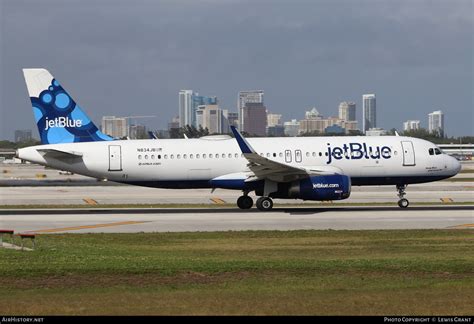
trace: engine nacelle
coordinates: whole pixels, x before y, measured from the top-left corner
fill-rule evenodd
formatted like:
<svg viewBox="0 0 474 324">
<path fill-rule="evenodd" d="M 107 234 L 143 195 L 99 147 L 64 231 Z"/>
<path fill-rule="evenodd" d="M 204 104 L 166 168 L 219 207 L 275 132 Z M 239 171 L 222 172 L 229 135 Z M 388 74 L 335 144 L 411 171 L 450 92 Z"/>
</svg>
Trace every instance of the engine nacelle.
<svg viewBox="0 0 474 324">
<path fill-rule="evenodd" d="M 298 181 L 292 183 L 289 189 L 289 196 L 293 198 L 297 198 L 305 200 L 340 200 L 348 198 L 350 196 L 351 188 L 351 182 L 350 177 L 343 175 L 324 175 L 320 176 L 314 176 Z"/>
</svg>

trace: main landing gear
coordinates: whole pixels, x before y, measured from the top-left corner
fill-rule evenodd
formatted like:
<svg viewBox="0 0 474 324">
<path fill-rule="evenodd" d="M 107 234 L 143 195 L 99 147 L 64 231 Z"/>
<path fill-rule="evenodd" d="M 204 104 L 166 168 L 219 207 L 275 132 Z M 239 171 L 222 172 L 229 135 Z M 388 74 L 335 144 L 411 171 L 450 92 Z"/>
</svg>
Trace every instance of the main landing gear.
<svg viewBox="0 0 474 324">
<path fill-rule="evenodd" d="M 252 198 L 248 196 L 248 193 L 244 193 L 244 195 L 239 197 L 237 201 L 237 204 L 240 209 L 250 209 L 253 205 L 253 200 Z"/>
<path fill-rule="evenodd" d="M 257 208 L 261 211 L 269 211 L 271 210 L 273 206 L 273 202 L 271 198 L 267 197 L 259 197 L 256 203 Z"/>
<path fill-rule="evenodd" d="M 268 211 L 272 209 L 273 207 L 273 202 L 271 198 L 267 197 L 261 197 L 257 199 L 256 203 L 256 207 L 261 211 Z M 247 195 L 249 194 L 244 192 L 244 195 L 239 197 L 237 201 L 237 204 L 240 209 L 250 209 L 253 205 L 253 199 Z"/>
<path fill-rule="evenodd" d="M 402 208 L 407 208 L 409 205 L 409 201 L 405 198 L 404 197 L 406 194 L 405 190 L 407 186 L 408 185 L 397 185 L 396 187 L 398 192 L 398 196 L 400 199 L 398 202 L 399 207 Z"/>
</svg>

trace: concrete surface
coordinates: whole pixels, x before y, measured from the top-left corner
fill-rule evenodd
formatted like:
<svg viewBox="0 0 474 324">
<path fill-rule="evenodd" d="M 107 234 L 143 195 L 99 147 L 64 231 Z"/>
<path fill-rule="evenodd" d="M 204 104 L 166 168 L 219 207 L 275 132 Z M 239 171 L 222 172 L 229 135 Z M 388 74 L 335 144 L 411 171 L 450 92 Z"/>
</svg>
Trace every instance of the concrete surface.
<svg viewBox="0 0 474 324">
<path fill-rule="evenodd" d="M 72 232 L 77 233 L 95 233 L 99 232 L 114 233 L 204 231 L 271 230 L 325 229 L 344 230 L 379 229 L 415 229 L 474 228 L 474 208 L 470 206 L 427 206 L 425 207 L 414 207 L 403 210 L 397 207 L 350 207 L 312 208 L 277 208 L 270 212 L 260 212 L 256 210 L 244 211 L 230 208 L 222 209 L 149 209 L 57 210 L 0 210 L 0 227 L 4 228 L 13 229 L 17 232 L 56 233 Z"/>
</svg>

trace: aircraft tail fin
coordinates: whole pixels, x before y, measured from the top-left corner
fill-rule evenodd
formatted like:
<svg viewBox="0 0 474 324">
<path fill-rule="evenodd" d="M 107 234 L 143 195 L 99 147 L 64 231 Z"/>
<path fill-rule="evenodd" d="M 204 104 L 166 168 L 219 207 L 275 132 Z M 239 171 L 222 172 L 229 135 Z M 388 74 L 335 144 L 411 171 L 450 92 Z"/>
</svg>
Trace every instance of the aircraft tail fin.
<svg viewBox="0 0 474 324">
<path fill-rule="evenodd" d="M 39 132 L 42 144 L 53 144 L 79 142 L 106 141 L 110 141 L 114 139 L 107 135 L 103 134 L 91 120 L 76 103 L 73 99 L 52 75 L 45 69 L 23 69 L 24 75 L 30 98 L 35 119 Z"/>
</svg>

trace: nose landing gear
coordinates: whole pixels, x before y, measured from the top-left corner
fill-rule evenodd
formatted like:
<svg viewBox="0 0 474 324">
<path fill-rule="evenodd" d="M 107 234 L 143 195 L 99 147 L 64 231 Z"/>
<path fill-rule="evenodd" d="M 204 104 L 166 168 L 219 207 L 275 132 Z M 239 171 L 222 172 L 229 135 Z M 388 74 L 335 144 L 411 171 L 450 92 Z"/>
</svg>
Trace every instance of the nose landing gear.
<svg viewBox="0 0 474 324">
<path fill-rule="evenodd" d="M 408 185 L 397 185 L 396 187 L 398 192 L 398 196 L 400 199 L 398 202 L 399 207 L 402 208 L 407 208 L 409 205 L 409 201 L 405 198 L 404 197 L 406 194 L 405 190 L 407 186 Z"/>
</svg>

